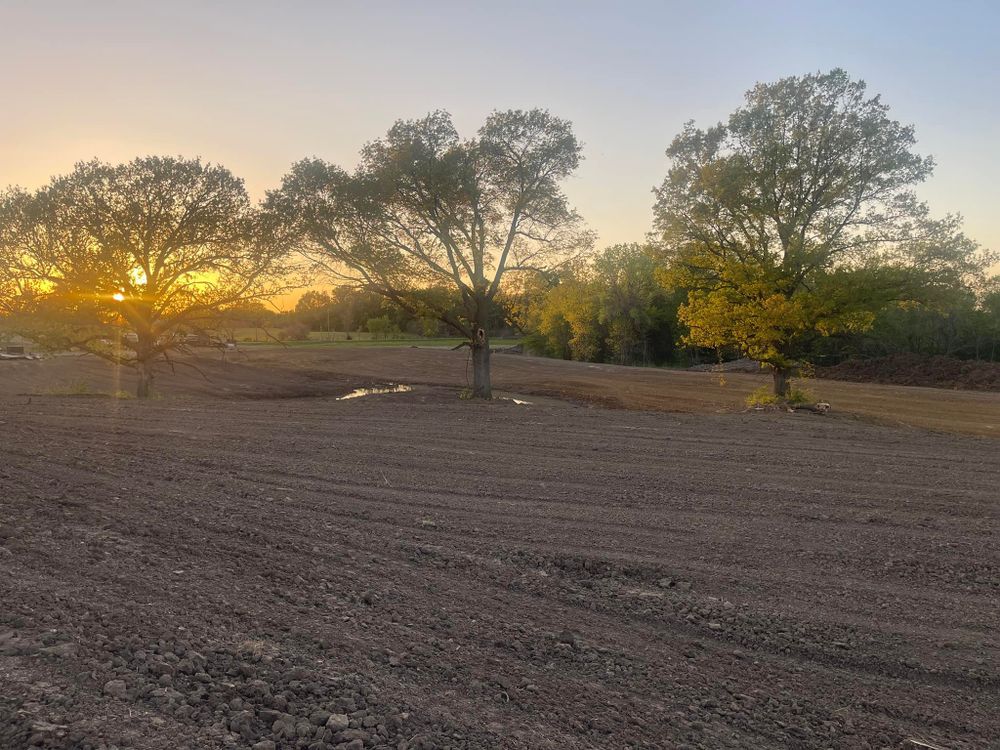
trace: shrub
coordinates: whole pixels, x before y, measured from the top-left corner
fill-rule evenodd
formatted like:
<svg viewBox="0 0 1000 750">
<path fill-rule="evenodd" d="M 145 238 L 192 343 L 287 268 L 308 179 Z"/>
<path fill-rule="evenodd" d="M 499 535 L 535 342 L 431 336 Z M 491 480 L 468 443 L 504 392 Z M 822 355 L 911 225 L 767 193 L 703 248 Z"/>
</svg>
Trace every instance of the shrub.
<svg viewBox="0 0 1000 750">
<path fill-rule="evenodd" d="M 401 331 L 398 325 L 391 321 L 388 316 L 379 316 L 381 317 L 371 318 L 366 321 L 366 327 L 374 340 L 382 340 L 393 336 L 397 336 L 401 335 Z"/>
<path fill-rule="evenodd" d="M 810 392 L 803 389 L 791 388 L 788 398 L 783 400 L 774 394 L 770 386 L 762 386 L 747 396 L 746 403 L 748 407 L 761 407 L 782 404 L 786 404 L 792 406 L 816 402 L 815 396 Z"/>
</svg>

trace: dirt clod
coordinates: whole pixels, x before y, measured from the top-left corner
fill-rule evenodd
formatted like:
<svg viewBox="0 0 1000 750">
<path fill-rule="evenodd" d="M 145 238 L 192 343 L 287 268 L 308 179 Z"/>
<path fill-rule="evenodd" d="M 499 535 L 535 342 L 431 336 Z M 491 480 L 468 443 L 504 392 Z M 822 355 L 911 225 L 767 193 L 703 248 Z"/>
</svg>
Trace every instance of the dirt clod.
<svg viewBox="0 0 1000 750">
<path fill-rule="evenodd" d="M 1000 734 L 1000 653 L 996 601 L 1000 586 L 999 468 L 994 441 L 840 420 L 763 414 L 667 414 L 548 404 L 470 403 L 431 388 L 362 399 L 233 399 L 205 393 L 148 402 L 37 398 L 29 405 L 4 399 L 0 500 L 9 556 L 0 562 L 0 748 L 172 750 L 179 748 L 520 750 L 698 748 L 892 749 L 915 737 L 950 749 L 990 747 Z"/>
</svg>

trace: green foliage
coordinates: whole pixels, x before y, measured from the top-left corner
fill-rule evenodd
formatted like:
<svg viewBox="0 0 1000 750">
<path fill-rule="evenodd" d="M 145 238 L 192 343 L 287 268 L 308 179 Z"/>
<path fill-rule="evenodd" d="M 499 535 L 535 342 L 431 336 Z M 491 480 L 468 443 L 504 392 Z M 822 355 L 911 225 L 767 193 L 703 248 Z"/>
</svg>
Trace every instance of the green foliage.
<svg viewBox="0 0 1000 750">
<path fill-rule="evenodd" d="M 758 407 L 772 406 L 783 404 L 792 406 L 810 403 L 814 403 L 816 399 L 810 391 L 802 389 L 791 388 L 787 396 L 783 398 L 775 394 L 770 386 L 761 386 L 746 397 L 746 405 L 751 408 Z"/>
<path fill-rule="evenodd" d="M 603 361 L 621 364 L 647 364 L 668 361 L 674 353 L 677 301 L 674 295 L 663 288 L 656 278 L 657 262 L 646 247 L 635 243 L 611 246 L 597 256 L 590 267 L 579 268 L 535 300 L 529 316 L 529 345 L 548 356 L 587 361 Z"/>
<path fill-rule="evenodd" d="M 927 357 L 938 356 L 996 361 L 1000 358 L 1000 296 L 994 290 L 996 282 L 992 280 L 982 286 L 978 295 L 966 286 L 958 286 L 946 295 L 940 293 L 933 304 L 914 302 L 891 303 L 876 314 L 870 329 L 856 335 L 841 337 L 814 347 L 810 353 L 817 361 L 834 363 L 846 358 L 868 358 L 903 353 L 912 353 Z"/>
<path fill-rule="evenodd" d="M 440 331 L 440 324 L 438 320 L 426 317 L 420 319 L 421 335 L 428 338 L 437 337 Z"/>
<path fill-rule="evenodd" d="M 676 337 L 676 318 L 677 304 L 672 295 L 656 280 L 657 262 L 649 247 L 632 243 L 615 245 L 606 249 L 594 260 L 592 281 L 597 298 L 599 323 L 605 327 L 604 342 L 607 348 L 606 360 L 621 364 L 646 364 L 663 362 L 671 358 Z"/>
<path fill-rule="evenodd" d="M 492 112 L 473 139 L 461 140 L 447 112 L 432 112 L 422 119 L 397 121 L 386 135 L 363 148 L 360 165 L 353 174 L 316 159 L 296 163 L 278 191 L 268 194 L 269 211 L 298 238 L 301 251 L 322 269 L 382 295 L 415 316 L 436 318 L 467 338 L 485 356 L 473 359 L 476 396 L 489 398 L 487 338 L 496 319 L 496 301 L 505 277 L 552 268 L 590 247 L 590 239 L 559 185 L 577 170 L 582 153 L 569 122 L 540 109 Z"/>
<path fill-rule="evenodd" d="M 552 289 L 535 312 L 533 328 L 536 332 L 543 347 L 543 353 L 560 358 L 587 361 L 598 361 L 602 352 L 602 337 L 598 322 L 598 309 L 591 285 L 586 281 L 570 278 Z"/>
<path fill-rule="evenodd" d="M 374 340 L 383 340 L 401 335 L 402 331 L 387 315 L 368 319 L 365 326 L 367 331 L 372 334 Z"/>
<path fill-rule="evenodd" d="M 734 347 L 743 354 L 785 370 L 824 337 L 853 335 L 870 329 L 881 310 L 898 299 L 930 299 L 979 273 L 990 259 L 962 234 L 957 216 L 934 222 L 911 190 L 931 173 L 932 161 L 912 153 L 913 129 L 888 118 L 888 109 L 877 97 L 866 98 L 865 85 L 837 70 L 757 85 L 726 123 L 701 131 L 689 123 L 668 149 L 673 166 L 657 193 L 656 226 L 661 236 L 666 283 L 689 292 L 678 316 L 687 329 L 685 343 L 712 348 Z"/>
</svg>

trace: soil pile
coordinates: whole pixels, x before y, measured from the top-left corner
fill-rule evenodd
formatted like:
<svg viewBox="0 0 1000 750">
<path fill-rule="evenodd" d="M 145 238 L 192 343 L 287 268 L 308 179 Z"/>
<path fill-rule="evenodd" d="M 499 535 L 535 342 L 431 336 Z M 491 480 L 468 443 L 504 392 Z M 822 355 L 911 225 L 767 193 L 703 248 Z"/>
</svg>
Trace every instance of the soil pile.
<svg viewBox="0 0 1000 750">
<path fill-rule="evenodd" d="M 816 368 L 817 377 L 828 379 L 913 386 L 990 391 L 1000 391 L 1000 363 L 956 359 L 942 356 L 927 357 L 906 353 L 864 360 L 856 359 L 846 361 L 835 366 Z"/>
</svg>

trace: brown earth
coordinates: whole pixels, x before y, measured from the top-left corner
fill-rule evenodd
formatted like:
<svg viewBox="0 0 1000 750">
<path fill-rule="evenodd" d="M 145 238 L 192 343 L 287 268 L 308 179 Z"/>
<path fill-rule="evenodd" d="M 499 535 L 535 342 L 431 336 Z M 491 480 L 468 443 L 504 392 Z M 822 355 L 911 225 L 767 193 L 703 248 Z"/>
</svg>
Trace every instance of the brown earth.
<svg viewBox="0 0 1000 750">
<path fill-rule="evenodd" d="M 353 347 L 284 348 L 276 346 L 244 349 L 223 359 L 215 353 L 181 360 L 172 372 L 163 366 L 155 386 L 168 397 L 198 395 L 231 398 L 285 398 L 341 394 L 346 385 L 386 381 L 463 388 L 472 380 L 467 352 L 438 349 Z M 498 353 L 493 359 L 494 386 L 500 390 L 618 408 L 693 413 L 730 413 L 744 411 L 747 396 L 756 389 L 770 386 L 768 374 L 718 373 L 581 363 Z M 1000 435 L 1000 393 L 965 391 L 810 379 L 795 382 L 819 400 L 830 402 L 838 416 L 900 426 L 995 437 Z M 128 370 L 117 375 L 109 365 L 92 357 L 66 356 L 40 361 L 0 362 L 0 394 L 68 392 L 85 385 L 90 391 L 133 390 L 135 377 Z"/>
<path fill-rule="evenodd" d="M 924 357 L 914 354 L 897 354 L 889 356 L 862 360 L 856 359 L 846 361 L 834 366 L 817 368 L 817 375 L 822 378 L 863 382 L 868 382 L 977 390 L 1000 391 L 1000 363 L 959 359 L 943 356 Z"/>
<path fill-rule="evenodd" d="M 997 442 L 810 414 L 690 414 L 587 407 L 542 398 L 531 404 L 463 402 L 433 381 L 463 375 L 459 353 L 347 349 L 294 355 L 263 351 L 231 367 L 202 362 L 210 382 L 188 373 L 158 380 L 168 397 L 149 402 L 18 393 L 57 389 L 67 376 L 104 388 L 110 373 L 87 360 L 50 360 L 0 375 L 0 747 L 129 748 L 342 748 L 919 748 L 915 741 L 950 749 L 1000 747 L 1000 570 Z M 494 367 L 502 387 L 597 402 L 725 410 L 760 378 L 719 389 L 712 376 L 598 368 L 497 356 Z M 367 381 L 405 380 L 414 391 L 342 401 L 329 398 Z M 896 395 L 984 396 L 895 388 Z"/>
</svg>

